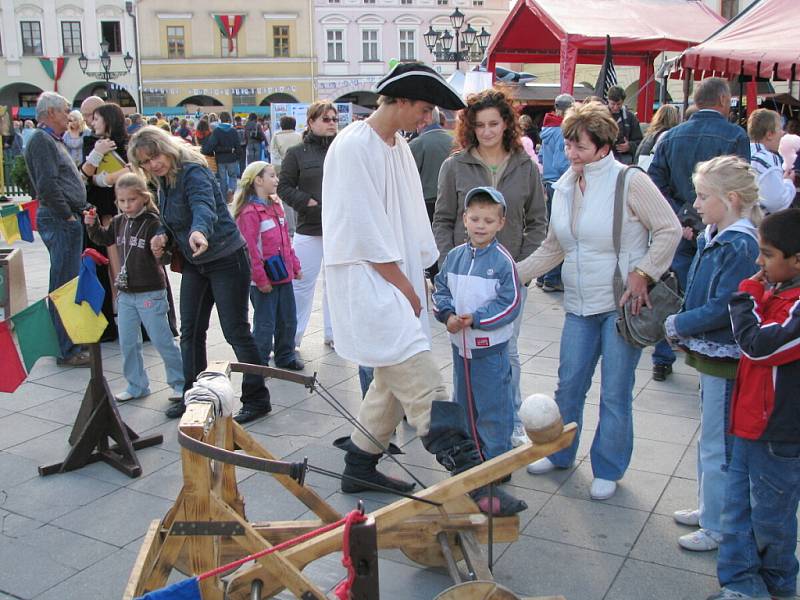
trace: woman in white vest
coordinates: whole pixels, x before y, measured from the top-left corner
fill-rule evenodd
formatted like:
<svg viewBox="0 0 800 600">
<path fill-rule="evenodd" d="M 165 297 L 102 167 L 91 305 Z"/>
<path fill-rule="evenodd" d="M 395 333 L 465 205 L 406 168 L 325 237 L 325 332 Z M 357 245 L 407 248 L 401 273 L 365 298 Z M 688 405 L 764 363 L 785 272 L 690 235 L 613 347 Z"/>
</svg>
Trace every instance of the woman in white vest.
<svg viewBox="0 0 800 600">
<path fill-rule="evenodd" d="M 557 390 L 555 397 L 565 422 L 575 421 L 579 428 L 573 444 L 560 452 L 529 465 L 528 472 L 535 475 L 572 467 L 576 457 L 585 401 L 598 360 L 602 355 L 600 414 L 590 453 L 593 477 L 590 494 L 593 499 L 604 500 L 613 495 L 629 464 L 633 445 L 632 396 L 635 371 L 642 351 L 626 343 L 615 329 L 617 303 L 614 296 L 613 279 L 617 258 L 614 248 L 612 230 L 616 181 L 619 174 L 626 166 L 616 160 L 611 150 L 618 134 L 617 125 L 605 105 L 591 101 L 568 112 L 562 124 L 566 153 L 572 167 L 555 183 L 550 227 L 545 241 L 533 254 L 517 265 L 521 281 L 526 282 L 543 274 L 563 260 L 563 271 L 565 320 L 561 340 Z M 627 287 L 619 303 L 632 299 L 634 313 L 649 303 L 648 285 L 662 276 L 669 266 L 681 235 L 681 228 L 673 210 L 645 173 L 637 171 L 629 176 L 622 227 L 619 266 Z"/>
</svg>

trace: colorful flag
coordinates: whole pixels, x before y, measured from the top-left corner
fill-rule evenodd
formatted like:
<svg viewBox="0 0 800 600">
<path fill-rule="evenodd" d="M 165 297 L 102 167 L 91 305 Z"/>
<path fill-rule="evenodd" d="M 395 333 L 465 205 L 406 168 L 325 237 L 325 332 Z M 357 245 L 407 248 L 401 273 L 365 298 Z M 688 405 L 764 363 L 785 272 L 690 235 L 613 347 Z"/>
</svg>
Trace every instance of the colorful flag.
<svg viewBox="0 0 800 600">
<path fill-rule="evenodd" d="M 91 256 L 84 256 L 82 259 L 78 280 L 75 298 L 75 303 L 79 304 L 84 301 L 87 301 L 97 315 L 101 312 L 105 295 L 105 291 L 96 274 L 96 264 Z"/>
<path fill-rule="evenodd" d="M 88 344 L 98 342 L 108 324 L 102 313 L 96 314 L 88 302 L 84 301 L 79 304 L 75 303 L 78 281 L 77 277 L 52 292 L 49 295 L 61 319 L 63 325 L 68 335 L 74 344 Z"/>
<path fill-rule="evenodd" d="M 34 242 L 33 227 L 29 211 L 24 209 L 17 213 L 18 227 L 22 239 L 28 242 Z"/>
<path fill-rule="evenodd" d="M 595 87 L 594 93 L 604 101 L 607 99 L 608 88 L 617 85 L 618 81 L 612 57 L 612 52 L 610 36 L 606 34 L 606 47 L 604 59 Z"/>
<path fill-rule="evenodd" d="M 2 321 L 0 324 L 0 363 L 3 367 L 0 371 L 0 392 L 12 393 L 24 382 L 26 375 L 11 333 L 7 321 Z"/>
<path fill-rule="evenodd" d="M 196 577 L 182 581 L 161 589 L 150 592 L 134 600 L 202 600 L 199 583 L 199 579 Z"/>
<path fill-rule="evenodd" d="M 29 213 L 30 220 L 34 231 L 38 231 L 36 218 L 37 216 L 39 205 L 39 200 L 33 200 L 20 204 L 21 208 Z"/>
<path fill-rule="evenodd" d="M 43 299 L 11 317 L 26 370 L 30 372 L 38 358 L 45 356 L 60 356 L 60 350 L 56 331 L 53 324 L 52 319 L 47 307 L 46 301 Z"/>
<path fill-rule="evenodd" d="M 15 204 L 0 207 L 0 233 L 9 245 L 21 239 L 20 231 L 18 223 L 17 214 L 20 208 Z"/>
</svg>

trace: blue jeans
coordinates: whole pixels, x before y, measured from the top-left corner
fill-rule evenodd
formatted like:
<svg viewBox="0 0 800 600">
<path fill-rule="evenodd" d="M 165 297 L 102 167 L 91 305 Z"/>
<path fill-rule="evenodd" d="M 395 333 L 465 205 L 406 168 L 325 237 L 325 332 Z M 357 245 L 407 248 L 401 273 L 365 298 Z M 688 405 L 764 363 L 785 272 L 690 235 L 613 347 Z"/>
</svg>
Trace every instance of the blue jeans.
<svg viewBox="0 0 800 600">
<path fill-rule="evenodd" d="M 518 340 L 524 315 L 524 310 L 529 288 L 522 286 L 520 295 L 521 303 L 519 314 L 513 323 L 513 330 L 512 337 L 509 339 L 507 347 L 508 358 L 510 363 L 512 377 L 511 390 L 513 402 L 513 427 L 517 429 L 522 428 L 522 423 L 518 414 L 522 403 L 520 387 L 521 367 L 520 358 L 518 348 Z"/>
<path fill-rule="evenodd" d="M 682 292 L 686 290 L 688 274 L 696 249 L 693 243 L 685 239 L 681 239 L 675 254 L 671 265 L 671 269 L 677 276 L 680 288 Z M 655 365 L 672 365 L 676 359 L 676 355 L 666 340 L 662 340 L 655 345 L 652 357 L 652 363 Z"/>
<path fill-rule="evenodd" d="M 69 221 L 60 218 L 53 215 L 48 207 L 40 206 L 37 215 L 38 231 L 49 253 L 50 261 L 49 283 L 48 292 L 51 292 L 78 276 L 81 262 L 81 255 L 83 248 L 83 226 L 79 220 Z M 80 351 L 80 347 L 73 344 L 62 324 L 54 305 L 49 302 L 49 309 L 56 329 L 61 356 L 64 360 L 71 357 Z"/>
<path fill-rule="evenodd" d="M 250 286 L 250 299 L 254 308 L 253 327 L 253 336 L 260 355 L 262 364 L 267 365 L 272 351 L 274 337 L 274 360 L 277 367 L 285 366 L 296 359 L 294 340 L 297 326 L 296 311 L 292 282 L 274 285 L 270 293 L 263 293 L 254 286 Z"/>
<path fill-rule="evenodd" d="M 193 384 L 197 375 L 207 368 L 206 338 L 212 307 L 216 304 L 223 335 L 241 363 L 262 364 L 257 347 L 251 333 L 248 318 L 248 303 L 251 274 L 249 257 L 245 246 L 230 254 L 204 264 L 196 265 L 186 260 L 182 273 L 180 303 L 181 337 L 180 341 L 186 392 Z M 269 405 L 269 393 L 261 376 L 245 374 L 243 378 L 241 402 L 256 409 L 263 409 Z"/>
<path fill-rule="evenodd" d="M 456 346 L 452 346 L 453 364 L 453 393 L 455 401 L 464 408 L 470 424 L 468 429 L 471 437 L 473 433 L 471 424 L 475 422 L 482 456 L 487 460 L 498 456 L 511 449 L 511 439 L 514 423 L 514 411 L 512 376 L 507 347 L 497 352 L 467 360 L 472 396 L 472 411 L 468 399 L 466 373 L 464 357 L 460 356 Z"/>
<path fill-rule="evenodd" d="M 171 332 L 168 320 L 168 305 L 166 289 L 147 292 L 135 293 L 122 292 L 118 293 L 118 320 L 119 342 L 123 359 L 123 372 L 128 384 L 127 391 L 135 397 L 149 394 L 149 381 L 143 364 L 141 325 L 143 324 L 151 342 L 159 353 L 163 360 L 168 384 L 174 390 L 184 390 L 184 379 L 180 349 Z"/>
<path fill-rule="evenodd" d="M 246 146 L 246 161 L 248 165 L 253 162 L 261 160 L 262 152 L 262 144 L 259 142 L 248 142 Z"/>
<path fill-rule="evenodd" d="M 359 379 L 361 392 L 362 394 L 362 400 L 365 396 L 374 378 L 374 370 L 372 367 L 368 367 L 359 365 L 358 370 Z"/>
<path fill-rule="evenodd" d="M 731 398 L 735 381 L 700 373 L 700 384 L 701 433 L 698 443 L 697 471 L 700 518 L 700 527 L 719 533 L 721 529 L 721 520 L 732 438 L 727 432 L 729 420 Z"/>
<path fill-rule="evenodd" d="M 612 311 L 590 316 L 580 316 L 566 312 L 561 341 L 557 387 L 555 398 L 565 424 L 575 420 L 579 430 L 570 446 L 552 455 L 550 459 L 556 466 L 566 468 L 572 465 L 576 455 L 583 423 L 583 412 L 585 401 L 598 360 L 602 355 L 600 412 L 599 421 L 590 452 L 592 469 L 595 477 L 615 481 L 622 478 L 629 464 L 633 446 L 632 393 L 635 377 L 635 369 L 642 351 L 626 343 L 616 331 L 615 322 L 618 312 Z"/>
<path fill-rule="evenodd" d="M 240 175 L 239 165 L 238 161 L 227 163 L 217 163 L 217 174 L 223 199 L 225 199 L 229 191 L 232 192 L 236 191 L 237 180 Z"/>
<path fill-rule="evenodd" d="M 563 263 L 561 263 L 549 271 L 539 278 L 542 282 L 552 286 L 558 286 L 562 285 L 561 272 Z M 553 194 L 554 196 L 553 182 L 548 181 L 543 183 L 547 198 L 546 203 L 548 222 L 551 212 L 552 202 Z"/>
<path fill-rule="evenodd" d="M 795 597 L 799 564 L 795 555 L 797 539 L 797 521 L 796 514 L 800 497 L 800 443 L 764 442 L 734 437 L 722 518 L 722 542 L 719 549 L 717 572 L 720 584 L 724 587 L 752 597 Z"/>
</svg>

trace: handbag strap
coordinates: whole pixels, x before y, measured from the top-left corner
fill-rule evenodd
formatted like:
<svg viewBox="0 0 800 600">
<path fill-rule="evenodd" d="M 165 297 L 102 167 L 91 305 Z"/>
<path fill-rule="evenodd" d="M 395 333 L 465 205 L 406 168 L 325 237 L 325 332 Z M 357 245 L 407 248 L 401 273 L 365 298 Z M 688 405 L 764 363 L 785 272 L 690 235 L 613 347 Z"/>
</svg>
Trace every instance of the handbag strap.
<svg viewBox="0 0 800 600">
<path fill-rule="evenodd" d="M 623 212 L 627 197 L 629 182 L 629 174 L 634 170 L 645 171 L 639 167 L 634 165 L 630 165 L 624 167 L 619 173 L 616 181 L 615 192 L 613 222 L 612 233 L 614 249 L 616 257 L 616 262 L 613 280 L 613 288 L 616 307 L 619 312 L 623 308 L 619 306 L 619 302 L 624 292 L 624 283 L 619 264 L 619 257 L 621 249 L 621 239 L 623 216 Z"/>
</svg>

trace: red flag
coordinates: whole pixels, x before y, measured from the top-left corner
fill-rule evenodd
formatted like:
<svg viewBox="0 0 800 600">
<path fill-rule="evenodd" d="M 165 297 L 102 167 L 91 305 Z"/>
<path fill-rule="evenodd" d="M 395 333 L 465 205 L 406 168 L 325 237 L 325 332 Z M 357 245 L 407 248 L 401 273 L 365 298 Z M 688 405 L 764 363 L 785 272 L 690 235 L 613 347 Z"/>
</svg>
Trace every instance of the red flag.
<svg viewBox="0 0 800 600">
<path fill-rule="evenodd" d="M 26 373 L 24 369 L 16 346 L 14 343 L 7 321 L 2 321 L 0 324 L 0 364 L 4 365 L 0 373 L 0 392 L 12 393 L 23 383 L 26 377 Z"/>
</svg>

